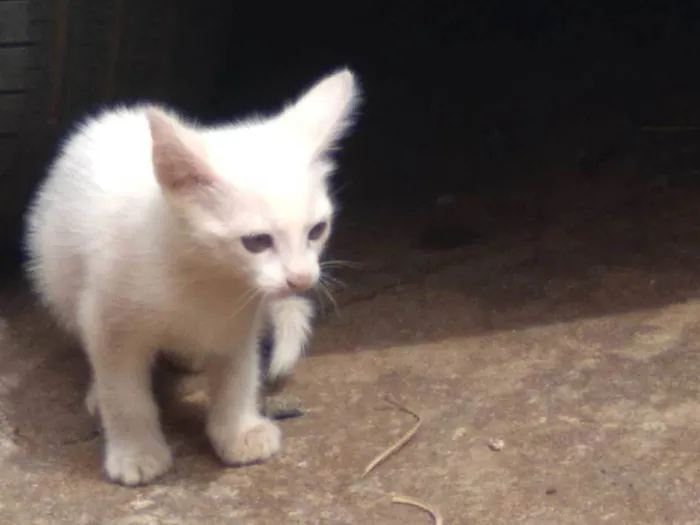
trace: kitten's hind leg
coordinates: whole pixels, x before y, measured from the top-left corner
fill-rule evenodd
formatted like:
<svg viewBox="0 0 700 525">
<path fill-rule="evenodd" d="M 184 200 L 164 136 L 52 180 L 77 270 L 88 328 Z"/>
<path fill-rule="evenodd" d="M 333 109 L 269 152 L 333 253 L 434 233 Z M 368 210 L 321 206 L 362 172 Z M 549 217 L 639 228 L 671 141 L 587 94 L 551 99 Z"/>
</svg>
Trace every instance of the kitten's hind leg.
<svg viewBox="0 0 700 525">
<path fill-rule="evenodd" d="M 172 456 L 160 426 L 157 406 L 152 393 L 150 372 L 152 355 L 148 348 L 140 345 L 129 330 L 118 330 L 113 322 L 107 330 L 103 330 L 103 323 L 93 321 L 98 317 L 92 314 L 92 320 L 84 325 L 83 336 L 85 348 L 91 362 L 94 376 L 94 383 L 88 395 L 87 402 L 98 409 L 105 438 L 105 450 L 104 467 L 107 475 L 112 481 L 126 485 L 137 485 L 149 482 L 169 469 L 172 463 Z"/>
<path fill-rule="evenodd" d="M 278 379 L 290 375 L 294 366 L 304 352 L 311 330 L 311 321 L 313 314 L 313 307 L 310 300 L 300 295 L 272 301 L 269 306 L 269 320 L 272 330 L 272 345 L 269 365 L 266 371 L 267 380 L 273 382 Z"/>
</svg>

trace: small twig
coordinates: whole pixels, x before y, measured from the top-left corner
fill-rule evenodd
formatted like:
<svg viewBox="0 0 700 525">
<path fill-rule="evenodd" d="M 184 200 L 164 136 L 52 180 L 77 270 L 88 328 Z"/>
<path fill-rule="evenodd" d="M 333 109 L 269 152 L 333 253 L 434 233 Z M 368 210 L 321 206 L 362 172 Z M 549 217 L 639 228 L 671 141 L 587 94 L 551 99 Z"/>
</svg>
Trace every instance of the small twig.
<svg viewBox="0 0 700 525">
<path fill-rule="evenodd" d="M 433 520 L 433 525 L 444 525 L 444 521 L 442 516 L 440 512 L 436 509 L 418 501 L 414 499 L 402 496 L 394 496 L 391 501 L 396 504 L 400 504 L 412 506 L 420 509 L 430 514 Z"/>
<path fill-rule="evenodd" d="M 684 126 L 680 125 L 656 126 L 649 125 L 643 126 L 641 128 L 642 131 L 655 131 L 664 132 L 687 131 L 700 131 L 700 126 Z"/>
<path fill-rule="evenodd" d="M 381 453 L 373 460 L 368 464 L 363 473 L 362 477 L 366 476 L 383 461 L 406 445 L 417 432 L 421 425 L 421 418 L 417 413 L 405 406 L 387 397 L 386 401 L 392 404 L 401 410 L 413 416 L 416 420 L 416 424 L 395 443 Z"/>
</svg>

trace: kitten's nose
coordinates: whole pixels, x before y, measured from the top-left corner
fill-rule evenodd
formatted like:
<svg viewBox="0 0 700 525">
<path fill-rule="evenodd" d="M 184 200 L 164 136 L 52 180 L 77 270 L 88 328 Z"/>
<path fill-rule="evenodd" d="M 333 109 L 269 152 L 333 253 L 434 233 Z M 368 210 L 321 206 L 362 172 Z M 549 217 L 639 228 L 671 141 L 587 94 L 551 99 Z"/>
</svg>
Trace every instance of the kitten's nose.
<svg viewBox="0 0 700 525">
<path fill-rule="evenodd" d="M 287 286 L 294 291 L 303 291 L 311 287 L 313 283 L 313 278 L 311 274 L 307 273 L 301 273 L 289 275 L 286 279 Z"/>
</svg>

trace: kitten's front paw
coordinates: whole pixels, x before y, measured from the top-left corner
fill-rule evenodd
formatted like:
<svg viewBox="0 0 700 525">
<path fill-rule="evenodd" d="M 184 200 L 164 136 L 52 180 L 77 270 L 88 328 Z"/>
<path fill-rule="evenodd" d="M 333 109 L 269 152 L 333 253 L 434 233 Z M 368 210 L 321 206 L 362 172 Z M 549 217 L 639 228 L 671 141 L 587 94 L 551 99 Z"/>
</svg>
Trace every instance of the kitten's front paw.
<svg viewBox="0 0 700 525">
<path fill-rule="evenodd" d="M 238 433 L 231 435 L 218 436 L 213 433 L 210 434 L 213 445 L 219 457 L 225 464 L 233 466 L 240 466 L 265 461 L 281 450 L 282 433 L 278 426 L 270 420 L 265 418 L 260 418 L 254 423 Z"/>
<path fill-rule="evenodd" d="M 105 469 L 108 476 L 113 482 L 129 486 L 134 486 L 148 483 L 167 471 L 172 465 L 172 454 L 167 444 L 154 440 L 130 444 L 108 444 L 106 452 Z"/>
</svg>

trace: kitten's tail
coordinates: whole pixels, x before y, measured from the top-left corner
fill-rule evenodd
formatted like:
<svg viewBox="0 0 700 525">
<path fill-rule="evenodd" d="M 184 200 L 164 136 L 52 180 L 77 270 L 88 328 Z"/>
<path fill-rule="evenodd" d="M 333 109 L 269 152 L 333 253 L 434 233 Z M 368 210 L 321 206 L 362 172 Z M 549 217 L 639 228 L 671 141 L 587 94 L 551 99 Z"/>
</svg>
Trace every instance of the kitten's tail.
<svg viewBox="0 0 700 525">
<path fill-rule="evenodd" d="M 268 380 L 274 380 L 291 374 L 293 367 L 304 352 L 311 330 L 311 321 L 314 311 L 311 300 L 300 296 L 295 296 L 281 299 L 271 302 L 269 311 L 270 321 L 273 332 L 273 346 L 271 350 L 270 362 L 267 371 Z"/>
</svg>

